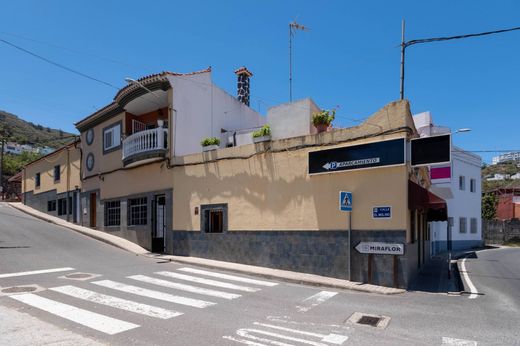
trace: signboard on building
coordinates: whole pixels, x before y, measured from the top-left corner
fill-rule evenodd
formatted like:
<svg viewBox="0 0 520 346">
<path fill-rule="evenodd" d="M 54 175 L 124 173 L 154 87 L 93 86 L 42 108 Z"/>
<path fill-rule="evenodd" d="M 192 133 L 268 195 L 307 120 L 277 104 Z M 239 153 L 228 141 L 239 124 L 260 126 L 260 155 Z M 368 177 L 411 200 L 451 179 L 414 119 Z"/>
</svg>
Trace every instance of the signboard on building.
<svg viewBox="0 0 520 346">
<path fill-rule="evenodd" d="M 308 163 L 308 174 L 332 173 L 360 169 L 372 168 L 401 165 L 405 164 L 405 138 L 395 139 L 364 144 L 317 151 L 309 152 Z"/>
<path fill-rule="evenodd" d="M 443 135 L 413 139 L 411 141 L 411 166 L 422 166 L 436 164 L 449 163 L 451 160 L 451 134 Z"/>
<path fill-rule="evenodd" d="M 339 198 L 339 207 L 340 211 L 352 211 L 352 193 L 350 192 L 340 191 Z"/>
<path fill-rule="evenodd" d="M 451 181 L 451 165 L 447 165 L 445 166 L 431 167 L 430 170 L 430 177 L 432 184 L 443 183 L 450 183 Z"/>
<path fill-rule="evenodd" d="M 392 216 L 392 210 L 391 206 L 375 206 L 377 207 L 373 207 L 373 211 L 372 216 L 374 219 L 390 219 Z"/>
<path fill-rule="evenodd" d="M 373 242 L 361 242 L 354 248 L 359 252 L 363 254 L 373 254 L 394 255 L 404 255 L 404 244 L 395 243 Z"/>
</svg>

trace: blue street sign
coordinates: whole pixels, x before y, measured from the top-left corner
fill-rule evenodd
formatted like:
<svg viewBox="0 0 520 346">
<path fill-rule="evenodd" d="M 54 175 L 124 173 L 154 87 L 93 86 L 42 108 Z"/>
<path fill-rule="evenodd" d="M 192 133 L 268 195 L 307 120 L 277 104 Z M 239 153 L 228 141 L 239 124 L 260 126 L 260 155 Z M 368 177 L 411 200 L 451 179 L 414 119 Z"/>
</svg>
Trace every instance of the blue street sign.
<svg viewBox="0 0 520 346">
<path fill-rule="evenodd" d="M 340 191 L 339 198 L 339 207 L 340 211 L 352 211 L 352 193 L 350 192 Z"/>
<path fill-rule="evenodd" d="M 373 218 L 391 218 L 391 206 L 379 206 L 377 207 L 373 207 Z"/>
</svg>

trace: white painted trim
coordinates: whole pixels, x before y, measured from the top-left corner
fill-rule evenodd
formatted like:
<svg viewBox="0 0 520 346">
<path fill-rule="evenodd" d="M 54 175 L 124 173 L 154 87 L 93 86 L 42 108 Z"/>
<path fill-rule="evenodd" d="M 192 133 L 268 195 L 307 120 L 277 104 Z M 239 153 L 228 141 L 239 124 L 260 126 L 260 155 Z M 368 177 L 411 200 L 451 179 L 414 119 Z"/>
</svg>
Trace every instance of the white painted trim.
<svg viewBox="0 0 520 346">
<path fill-rule="evenodd" d="M 207 285 L 236 290 L 240 291 L 249 292 L 256 292 L 260 290 L 259 288 L 254 288 L 243 286 L 233 284 L 214 280 L 196 277 L 177 273 L 174 272 L 162 271 L 160 272 L 156 272 L 155 274 L 177 279 L 189 281 Z"/>
<path fill-rule="evenodd" d="M 39 270 L 12 273 L 0 274 L 0 279 L 3 278 L 16 277 L 30 275 L 42 274 L 51 273 L 74 270 L 74 268 L 68 267 L 64 267 L 62 268 L 58 268 Z"/>
<path fill-rule="evenodd" d="M 110 335 L 112 335 L 139 327 L 139 325 L 120 320 L 62 303 L 58 302 L 29 293 L 29 294 L 12 295 L 11 298 L 31 306 L 50 313 L 57 316 Z"/>
</svg>

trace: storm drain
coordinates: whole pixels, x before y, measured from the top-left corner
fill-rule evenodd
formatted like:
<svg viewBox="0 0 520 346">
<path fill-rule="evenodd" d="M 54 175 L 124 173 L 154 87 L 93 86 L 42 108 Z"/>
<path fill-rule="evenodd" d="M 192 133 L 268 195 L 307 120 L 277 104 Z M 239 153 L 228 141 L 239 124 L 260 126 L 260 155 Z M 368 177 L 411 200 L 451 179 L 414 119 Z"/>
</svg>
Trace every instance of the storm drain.
<svg viewBox="0 0 520 346">
<path fill-rule="evenodd" d="M 4 296 L 15 295 L 13 294 L 33 293 L 38 292 L 44 290 L 41 286 L 35 285 L 24 285 L 20 286 L 15 286 L 0 288 L 0 295 Z"/>
<path fill-rule="evenodd" d="M 102 275 L 89 273 L 75 272 L 77 273 L 72 273 L 62 276 L 61 276 L 58 278 L 75 280 L 83 281 L 95 278 L 100 276 Z"/>
<path fill-rule="evenodd" d="M 381 315 L 363 314 L 365 313 L 355 312 L 347 321 L 354 324 L 369 326 L 381 329 L 385 329 L 387 327 L 391 317 Z"/>
</svg>

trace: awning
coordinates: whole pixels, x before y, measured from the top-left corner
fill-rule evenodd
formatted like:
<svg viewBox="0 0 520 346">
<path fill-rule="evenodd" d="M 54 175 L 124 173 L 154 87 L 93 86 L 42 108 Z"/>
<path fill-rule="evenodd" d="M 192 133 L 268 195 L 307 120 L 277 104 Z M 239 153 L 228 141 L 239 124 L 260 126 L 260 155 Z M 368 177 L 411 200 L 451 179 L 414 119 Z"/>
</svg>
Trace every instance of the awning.
<svg viewBox="0 0 520 346">
<path fill-rule="evenodd" d="M 447 206 L 446 201 L 415 183 L 409 180 L 408 185 L 408 197 L 409 209 L 413 210 L 418 209 L 427 211 L 427 221 L 447 221 Z"/>
</svg>

